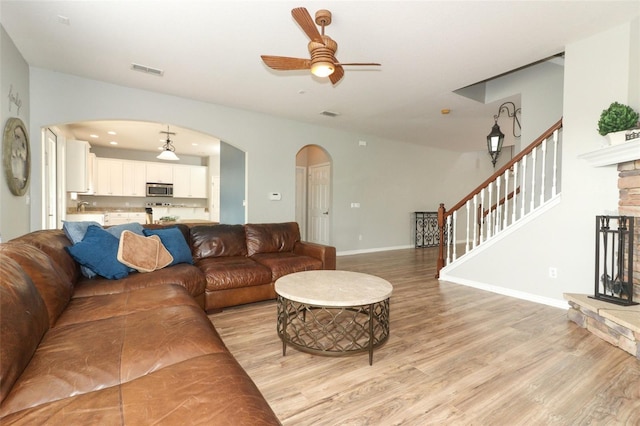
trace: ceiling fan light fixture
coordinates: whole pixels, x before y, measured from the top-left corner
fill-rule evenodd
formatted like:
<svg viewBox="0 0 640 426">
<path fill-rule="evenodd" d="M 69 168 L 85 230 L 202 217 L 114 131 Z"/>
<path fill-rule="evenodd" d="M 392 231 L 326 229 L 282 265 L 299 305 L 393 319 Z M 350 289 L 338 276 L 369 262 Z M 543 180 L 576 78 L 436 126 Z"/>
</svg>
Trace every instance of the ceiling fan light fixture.
<svg viewBox="0 0 640 426">
<path fill-rule="evenodd" d="M 311 69 L 312 74 L 316 76 L 321 78 L 330 76 L 335 71 L 335 67 L 333 63 L 323 61 L 319 61 L 312 64 Z"/>
</svg>

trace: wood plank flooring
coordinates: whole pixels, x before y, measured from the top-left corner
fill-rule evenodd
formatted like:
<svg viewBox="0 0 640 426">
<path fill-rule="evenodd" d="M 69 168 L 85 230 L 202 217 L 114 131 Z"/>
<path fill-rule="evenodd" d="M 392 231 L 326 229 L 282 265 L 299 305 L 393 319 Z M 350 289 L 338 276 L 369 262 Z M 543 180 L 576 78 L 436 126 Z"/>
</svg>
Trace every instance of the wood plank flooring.
<svg viewBox="0 0 640 426">
<path fill-rule="evenodd" d="M 210 317 L 228 347 L 255 382 L 284 425 L 606 425 L 640 425 L 640 360 L 605 342 L 567 320 L 566 311 L 450 283 L 440 283 L 434 278 L 436 249 L 407 249 L 386 252 L 338 257 L 338 269 L 370 273 L 388 280 L 395 286 L 390 305 L 390 339 L 374 352 L 373 366 L 369 366 L 367 353 L 335 358 L 310 355 L 288 347 L 286 356 L 282 357 L 282 345 L 276 334 L 276 301 L 264 302 L 227 309 Z"/>
</svg>

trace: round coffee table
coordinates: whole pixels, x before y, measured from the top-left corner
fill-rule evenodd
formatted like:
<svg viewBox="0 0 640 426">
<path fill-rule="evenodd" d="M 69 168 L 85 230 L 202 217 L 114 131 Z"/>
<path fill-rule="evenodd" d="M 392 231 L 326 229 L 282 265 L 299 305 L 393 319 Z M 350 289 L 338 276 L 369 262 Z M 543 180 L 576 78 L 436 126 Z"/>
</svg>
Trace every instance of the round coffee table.
<svg viewBox="0 0 640 426">
<path fill-rule="evenodd" d="M 277 294 L 277 333 L 283 343 L 283 356 L 287 355 L 285 346 L 289 345 L 304 352 L 322 355 L 336 356 L 365 351 L 369 351 L 369 364 L 372 365 L 373 350 L 383 344 L 389 338 L 389 301 L 393 288 L 389 282 L 381 278 L 363 273 L 329 270 L 296 272 L 279 278 L 275 284 L 275 290 Z"/>
</svg>

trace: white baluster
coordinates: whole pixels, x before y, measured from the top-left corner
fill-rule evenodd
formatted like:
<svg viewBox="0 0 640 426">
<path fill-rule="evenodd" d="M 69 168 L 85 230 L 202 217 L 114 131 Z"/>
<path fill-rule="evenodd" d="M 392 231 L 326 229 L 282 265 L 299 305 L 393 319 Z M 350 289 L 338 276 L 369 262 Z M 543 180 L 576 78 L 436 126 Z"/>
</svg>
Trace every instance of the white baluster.
<svg viewBox="0 0 640 426">
<path fill-rule="evenodd" d="M 501 217 L 502 217 L 501 213 L 502 207 L 500 204 L 500 199 L 501 191 L 500 193 L 501 185 L 501 176 L 496 177 L 496 216 L 495 229 L 494 234 L 500 231 L 501 221 Z"/>
<path fill-rule="evenodd" d="M 526 181 L 527 158 L 529 156 L 525 156 L 522 160 L 522 170 L 521 201 L 522 199 L 521 206 L 521 210 L 520 219 L 524 217 L 525 213 L 526 197 L 526 185 L 525 181 Z"/>
<path fill-rule="evenodd" d="M 466 205 L 466 220 L 467 224 L 466 229 L 466 236 L 465 253 L 468 253 L 470 250 L 469 242 L 470 240 L 470 226 L 469 222 L 471 217 L 470 212 L 470 208 L 471 200 L 469 200 L 465 203 Z"/>
<path fill-rule="evenodd" d="M 545 178 L 546 180 L 546 154 L 547 138 L 542 143 L 541 150 L 542 154 L 541 169 L 541 179 L 540 198 L 539 205 L 541 206 L 544 202 L 545 198 L 546 186 Z"/>
<path fill-rule="evenodd" d="M 513 225 L 516 221 L 517 210 L 518 190 L 519 186 L 518 177 L 518 168 L 520 162 L 516 162 L 513 166 L 514 170 L 513 181 L 514 182 L 513 186 L 513 190 L 514 194 L 512 200 L 512 219 L 511 224 Z"/>
<path fill-rule="evenodd" d="M 504 206 L 503 221 L 503 225 L 502 229 L 506 229 L 508 225 L 508 205 L 509 183 L 508 178 L 509 174 L 509 170 L 507 169 L 504 174 L 505 189 L 504 190 L 504 201 L 505 199 Z"/>
<path fill-rule="evenodd" d="M 480 212 L 478 212 L 479 216 L 478 220 L 480 232 L 480 239 L 479 244 L 482 244 L 484 242 L 486 231 L 486 225 L 484 219 L 484 212 L 483 212 L 485 204 L 485 187 L 480 192 L 480 208 L 475 210 Z"/>
<path fill-rule="evenodd" d="M 457 221 L 457 214 L 458 210 L 455 210 L 453 214 L 453 227 L 451 231 L 449 237 L 449 241 L 450 239 L 453 249 L 453 255 L 452 257 L 454 262 L 457 258 L 457 247 L 455 242 L 457 231 L 456 233 Z"/>
<path fill-rule="evenodd" d="M 532 156 L 531 179 L 531 190 L 530 207 L 529 211 L 530 213 L 534 210 L 535 206 L 535 188 L 536 166 L 536 154 L 538 149 L 534 148 L 532 152 Z"/>
<path fill-rule="evenodd" d="M 552 138 L 554 145 L 553 167 L 552 186 L 552 196 L 553 198 L 556 194 L 556 187 L 557 165 L 557 156 L 558 140 L 557 138 L 558 134 L 558 130 L 554 130 Z"/>
<path fill-rule="evenodd" d="M 489 191 L 489 200 L 487 203 L 489 206 L 487 211 L 486 220 L 485 226 L 487 227 L 487 239 L 491 238 L 493 234 L 493 213 L 490 211 L 493 206 L 493 182 L 490 182 L 486 189 Z M 482 211 L 484 208 L 484 202 L 482 205 Z M 482 214 L 484 217 L 484 212 L 483 210 Z"/>
<path fill-rule="evenodd" d="M 478 230 L 479 232 L 477 216 L 478 214 L 478 208 L 477 201 L 478 195 L 476 194 L 473 198 L 473 219 L 474 217 L 473 224 L 473 243 L 472 247 L 475 249 L 478 243 Z"/>
<path fill-rule="evenodd" d="M 445 233 L 443 233 L 443 239 L 446 234 L 448 237 L 446 243 L 447 250 L 446 251 L 446 263 L 447 265 L 451 263 L 451 252 L 452 240 L 451 236 L 449 232 L 451 228 L 452 215 L 448 215 L 446 221 Z"/>
</svg>

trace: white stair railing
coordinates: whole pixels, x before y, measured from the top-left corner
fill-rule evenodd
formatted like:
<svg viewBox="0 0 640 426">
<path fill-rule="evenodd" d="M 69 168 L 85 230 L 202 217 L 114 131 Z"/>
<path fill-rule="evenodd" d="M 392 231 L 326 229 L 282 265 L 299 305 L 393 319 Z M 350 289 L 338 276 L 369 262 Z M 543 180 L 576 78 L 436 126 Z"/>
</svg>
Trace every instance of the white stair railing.
<svg viewBox="0 0 640 426">
<path fill-rule="evenodd" d="M 438 225 L 440 229 L 440 241 L 437 270 L 437 276 L 441 269 L 482 245 L 555 198 L 558 193 L 559 173 L 558 147 L 561 142 L 562 120 L 560 120 L 484 182 L 448 211 L 442 203 L 438 211 Z M 458 243 L 464 252 L 458 253 Z"/>
</svg>

